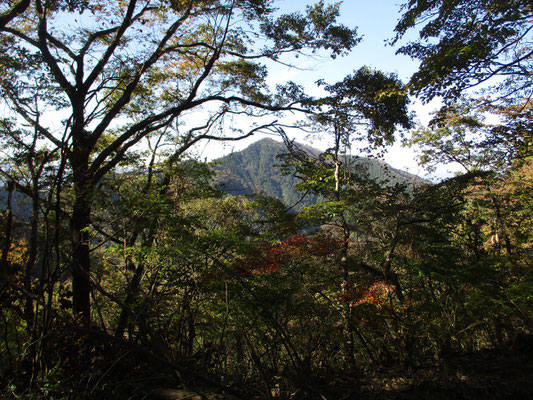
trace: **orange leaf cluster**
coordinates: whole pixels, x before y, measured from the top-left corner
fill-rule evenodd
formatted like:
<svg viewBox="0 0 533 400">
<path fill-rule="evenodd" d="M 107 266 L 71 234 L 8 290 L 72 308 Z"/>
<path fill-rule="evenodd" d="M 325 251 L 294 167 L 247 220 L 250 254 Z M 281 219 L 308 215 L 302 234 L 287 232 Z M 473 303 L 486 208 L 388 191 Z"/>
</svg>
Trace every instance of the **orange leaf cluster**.
<svg viewBox="0 0 533 400">
<path fill-rule="evenodd" d="M 353 306 L 359 306 L 364 304 L 368 304 L 376 306 L 379 309 L 383 307 L 387 302 L 393 290 L 391 286 L 382 281 L 376 281 L 367 289 L 360 289 L 352 285 L 355 283 L 349 282 L 347 286 L 351 286 L 343 291 L 342 295 L 339 296 L 339 300 L 345 303 L 348 303 Z"/>
<path fill-rule="evenodd" d="M 374 305 L 378 308 L 383 307 L 387 302 L 392 291 L 392 288 L 386 283 L 381 281 L 377 281 L 371 286 L 366 290 L 359 291 L 359 298 L 355 301 L 353 303 L 354 306 L 358 306 L 364 304 L 370 304 Z"/>
</svg>

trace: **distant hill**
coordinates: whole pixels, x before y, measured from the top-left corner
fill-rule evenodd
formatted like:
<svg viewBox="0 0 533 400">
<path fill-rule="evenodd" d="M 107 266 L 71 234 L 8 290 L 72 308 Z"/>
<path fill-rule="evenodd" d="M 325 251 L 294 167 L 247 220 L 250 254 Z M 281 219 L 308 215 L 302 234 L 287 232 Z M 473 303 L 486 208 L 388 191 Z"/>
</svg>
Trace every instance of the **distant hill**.
<svg viewBox="0 0 533 400">
<path fill-rule="evenodd" d="M 252 195 L 258 193 L 262 193 L 268 196 L 279 198 L 290 207 L 300 200 L 302 194 L 294 188 L 301 181 L 291 175 L 283 175 L 277 166 L 281 163 L 275 156 L 287 152 L 284 143 L 267 138 L 252 144 L 245 149 L 215 160 L 213 164 L 216 171 L 215 185 L 224 192 L 234 195 Z M 349 160 L 353 173 L 363 173 L 387 185 L 406 182 L 415 184 L 425 182 L 423 179 L 403 171 L 392 168 L 383 161 L 352 156 Z M 309 195 L 295 208 L 300 209 L 311 204 L 315 204 L 318 200 L 318 196 Z M 316 157 L 320 154 L 320 151 L 309 146 L 299 145 L 303 150 Z"/>
<path fill-rule="evenodd" d="M 14 190 L 12 200 L 12 210 L 14 218 L 23 221 L 28 221 L 31 217 L 32 213 L 32 209 L 31 198 L 19 192 L 15 191 Z M 8 191 L 4 190 L 0 190 L 0 210 L 5 210 L 7 206 Z"/>
<path fill-rule="evenodd" d="M 246 195 L 250 196 L 257 193 L 262 193 L 268 196 L 278 198 L 288 205 L 295 205 L 303 195 L 294 188 L 300 180 L 291 175 L 283 175 L 277 166 L 281 162 L 275 157 L 286 151 L 284 144 L 270 139 L 264 139 L 250 145 L 245 149 L 215 160 L 213 164 L 216 171 L 215 185 L 224 192 L 233 195 Z M 306 206 L 317 202 L 317 196 L 308 195 L 302 202 Z"/>
</svg>

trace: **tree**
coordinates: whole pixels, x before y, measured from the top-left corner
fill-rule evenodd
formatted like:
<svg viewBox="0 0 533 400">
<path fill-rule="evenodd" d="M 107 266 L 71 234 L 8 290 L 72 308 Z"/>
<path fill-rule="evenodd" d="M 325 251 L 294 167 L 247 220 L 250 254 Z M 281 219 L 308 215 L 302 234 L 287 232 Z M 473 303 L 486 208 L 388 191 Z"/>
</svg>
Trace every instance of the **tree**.
<svg viewBox="0 0 533 400">
<path fill-rule="evenodd" d="M 353 232 L 357 230 L 353 220 L 358 218 L 358 213 L 353 211 L 358 207 L 365 207 L 362 192 L 367 192 L 367 187 L 376 188 L 380 185 L 367 179 L 364 171 L 360 173 L 358 178 L 354 172 L 352 178 L 352 160 L 345 156 L 353 140 L 367 140 L 370 147 L 381 147 L 386 143 L 393 143 L 396 129 L 410 127 L 411 123 L 407 108 L 409 101 L 401 82 L 394 74 L 389 74 L 363 67 L 336 84 L 319 83 L 325 86 L 328 95 L 313 104 L 321 110 L 312 119 L 318 130 L 327 132 L 333 138 L 333 146 L 325 152 L 317 159 L 306 153 L 285 137 L 289 153 L 283 156 L 287 173 L 291 172 L 290 167 L 294 168 L 296 176 L 303 180 L 300 190 L 307 190 L 321 197 L 325 200 L 316 205 L 308 207 L 302 213 L 311 219 L 314 223 L 330 227 L 339 241 L 339 249 L 337 267 L 340 273 L 340 296 L 346 299 L 349 288 L 352 267 L 349 258 L 350 243 Z M 356 368 L 354 353 L 354 337 L 355 327 L 352 321 L 353 307 L 349 302 L 344 302 L 342 309 L 344 347 L 344 357 L 353 372 Z"/>
<path fill-rule="evenodd" d="M 13 19 L 18 15 L 21 14 L 30 6 L 31 0 L 20 0 L 11 5 L 7 8 L 2 10 L 0 14 L 0 27 L 3 27 L 9 23 Z"/>
<path fill-rule="evenodd" d="M 81 316 L 87 325 L 90 321 L 91 264 L 89 228 L 91 224 L 92 201 L 96 186 L 106 174 L 114 170 L 134 146 L 151 133 L 163 129 L 173 133 L 178 155 L 202 139 L 236 139 L 250 135 L 260 129 L 258 125 L 252 126 L 249 131 L 220 136 L 213 133 L 222 128 L 226 116 L 245 114 L 250 117 L 297 108 L 299 91 L 293 96 L 274 96 L 264 84 L 267 70 L 260 60 L 280 61 L 285 54 L 300 54 L 325 48 L 334 57 L 344 53 L 357 43 L 355 31 L 337 23 L 338 5 L 326 6 L 322 1 L 302 13 L 274 16 L 273 0 L 166 1 L 134 0 L 110 3 L 36 0 L 25 11 L 21 8 L 3 11 L 0 41 L 2 73 L 0 88 L 10 112 L 20 121 L 33 126 L 42 141 L 59 150 L 73 191 L 73 203 L 69 211 L 72 248 L 73 311 Z M 187 121 L 187 113 L 195 115 L 189 119 L 189 128 L 184 132 L 180 124 Z M 32 101 L 38 93 L 40 97 L 38 106 Z M 203 121 L 195 125 L 191 119 Z"/>
<path fill-rule="evenodd" d="M 404 4 L 404 12 L 395 29 L 396 33 L 393 43 L 398 42 L 408 30 L 422 24 L 419 33 L 419 39 L 402 46 L 397 52 L 421 61 L 418 71 L 412 76 L 408 85 L 411 92 L 425 101 L 441 96 L 445 104 L 433 120 L 432 126 L 424 135 L 420 129 L 411 142 L 440 146 L 440 158 L 431 150 L 425 150 L 424 159 L 430 156 L 439 161 L 469 157 L 478 167 L 503 169 L 516 162 L 523 163 L 531 154 L 531 92 L 533 88 L 530 77 L 533 69 L 533 51 L 531 44 L 533 29 L 533 10 L 529 1 L 473 0 L 462 1 L 446 0 L 424 1 L 411 0 Z M 483 122 L 483 114 L 494 114 L 498 120 L 490 125 Z M 464 137 L 465 128 L 469 131 L 470 137 Z M 460 142 L 463 150 L 457 150 Z M 447 147 L 447 155 L 442 151 Z"/>
<path fill-rule="evenodd" d="M 404 12 L 395 29 L 396 35 L 392 42 L 397 43 L 407 31 L 421 24 L 419 39 L 400 47 L 397 53 L 408 55 L 421 61 L 418 71 L 410 78 L 408 86 L 410 91 L 426 102 L 440 96 L 446 104 L 432 122 L 433 127 L 438 127 L 441 144 L 446 141 L 456 149 L 457 145 L 452 143 L 461 129 L 468 128 L 472 137 L 462 141 L 464 152 L 483 154 L 484 161 L 479 158 L 475 162 L 484 164 L 487 169 L 490 162 L 498 162 L 500 170 L 518 160 L 522 162 L 531 155 L 531 92 L 533 88 L 530 77 L 533 69 L 533 51 L 531 44 L 533 29 L 533 10 L 529 1 L 521 0 L 475 0 L 459 1 L 449 0 L 421 1 L 411 0 L 404 4 Z M 490 126 L 481 122 L 484 114 L 496 115 L 497 121 Z M 436 138 L 423 137 L 420 132 L 413 140 L 420 144 L 426 139 L 434 142 Z M 455 133 L 451 135 L 445 124 L 450 123 Z M 454 157 L 450 152 L 445 158 Z M 467 95 L 475 98 L 465 100 Z"/>
<path fill-rule="evenodd" d="M 417 130 L 410 139 L 410 143 L 422 146 L 422 161 L 428 165 L 440 162 L 461 164 L 466 172 L 442 183 L 450 187 L 462 182 L 468 183 L 460 190 L 465 207 L 459 212 L 449 239 L 463 254 L 464 267 L 470 271 L 461 281 L 470 283 L 475 290 L 463 290 L 473 296 L 467 301 L 472 305 L 464 309 L 463 318 L 472 318 L 472 313 L 491 315 L 485 328 L 489 333 L 489 340 L 495 347 L 503 344 L 506 333 L 510 337 L 520 329 L 529 330 L 530 322 L 527 300 L 529 273 L 519 267 L 529 257 L 523 245 L 523 228 L 530 229 L 531 220 L 522 213 L 530 207 L 531 197 L 521 190 L 530 184 L 527 179 L 517 186 L 516 178 L 529 168 L 531 157 L 531 78 L 533 55 L 531 40 L 533 29 L 533 10 L 529 1 L 472 0 L 460 1 L 437 0 L 424 2 L 413 0 L 404 4 L 404 13 L 396 28 L 395 43 L 410 29 L 421 26 L 418 39 L 401 47 L 397 52 L 422 61 L 418 70 L 412 77 L 408 85 L 412 93 L 427 101 L 441 96 L 445 104 L 436 114 L 429 127 Z M 509 323 L 502 322 L 514 314 L 516 319 Z M 491 114 L 493 124 L 488 124 L 484 118 Z M 522 290 L 521 294 L 513 290 L 519 286 Z"/>
<path fill-rule="evenodd" d="M 398 51 L 421 61 L 419 69 L 411 78 L 409 85 L 411 91 L 425 101 L 441 96 L 446 103 L 436 115 L 428 129 L 421 129 L 414 133 L 411 142 L 424 146 L 422 160 L 427 163 L 442 162 L 459 162 L 468 173 L 451 179 L 462 180 L 477 175 L 463 191 L 468 205 L 459 222 L 466 249 L 475 253 L 474 263 L 484 266 L 486 274 L 506 271 L 493 281 L 499 281 L 499 288 L 487 297 L 494 299 L 507 291 L 507 279 L 528 280 L 527 273 L 522 272 L 520 277 L 515 276 L 515 267 L 523 262 L 520 228 L 515 225 L 516 217 L 529 207 L 531 199 L 514 190 L 516 176 L 527 170 L 531 157 L 531 103 L 533 50 L 531 44 L 533 29 L 533 9 L 529 1 L 472 0 L 462 1 L 441 0 L 422 2 L 413 0 L 405 4 L 404 13 L 396 28 L 395 43 L 410 29 L 423 23 L 418 40 L 401 47 Z M 496 120 L 490 125 L 483 121 L 483 114 L 495 114 Z M 522 226 L 530 226 L 529 218 L 521 221 Z M 475 96 L 474 100 L 463 100 L 466 95 Z M 497 332 L 498 342 L 502 343 L 502 336 Z"/>
</svg>

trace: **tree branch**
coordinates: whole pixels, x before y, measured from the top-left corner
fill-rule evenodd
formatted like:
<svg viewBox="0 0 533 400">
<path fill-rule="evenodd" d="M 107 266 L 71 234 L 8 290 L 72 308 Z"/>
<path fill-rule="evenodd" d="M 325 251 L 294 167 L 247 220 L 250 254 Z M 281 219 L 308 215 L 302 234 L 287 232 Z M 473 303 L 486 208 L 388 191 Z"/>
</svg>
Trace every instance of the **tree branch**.
<svg viewBox="0 0 533 400">
<path fill-rule="evenodd" d="M 13 5 L 8 11 L 0 15 L 0 29 L 2 29 L 13 19 L 18 15 L 23 13 L 29 6 L 32 0 L 21 0 Z"/>
</svg>

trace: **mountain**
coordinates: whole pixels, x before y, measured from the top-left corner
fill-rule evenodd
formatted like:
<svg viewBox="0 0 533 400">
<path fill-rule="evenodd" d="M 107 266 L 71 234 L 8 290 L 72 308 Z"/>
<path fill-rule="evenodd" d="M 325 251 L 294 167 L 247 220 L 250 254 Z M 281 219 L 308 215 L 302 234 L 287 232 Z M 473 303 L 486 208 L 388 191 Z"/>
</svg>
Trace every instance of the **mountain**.
<svg viewBox="0 0 533 400">
<path fill-rule="evenodd" d="M 294 188 L 300 180 L 291 175 L 283 175 L 277 166 L 281 162 L 275 157 L 286 151 L 284 144 L 267 138 L 254 143 L 245 149 L 218 159 L 213 162 L 217 175 L 215 179 L 215 185 L 224 192 L 234 195 L 245 195 L 250 196 L 257 193 L 262 193 L 268 196 L 278 198 L 288 205 L 295 205 L 303 195 Z M 318 196 L 309 195 L 299 204 L 309 205 L 317 202 Z"/>
<path fill-rule="evenodd" d="M 303 197 L 301 193 L 294 188 L 301 181 L 291 175 L 283 175 L 278 165 L 282 162 L 275 157 L 287 151 L 284 143 L 267 138 L 252 144 L 243 150 L 218 159 L 213 162 L 214 168 L 217 173 L 215 180 L 215 185 L 224 192 L 234 195 L 245 195 L 250 196 L 257 193 L 262 193 L 268 196 L 279 198 L 290 207 L 294 205 Z M 391 167 L 383 161 L 374 159 L 351 156 L 348 160 L 351 167 L 352 173 L 365 173 L 370 178 L 376 179 L 386 185 L 393 185 L 397 183 L 407 183 L 418 184 L 426 181 L 419 177 Z M 308 195 L 297 205 L 296 210 L 314 204 L 318 201 L 318 196 Z M 300 145 L 298 146 L 311 155 L 317 157 L 322 152 L 309 146 Z"/>
</svg>

